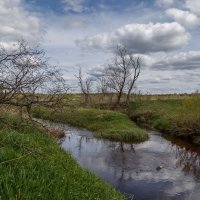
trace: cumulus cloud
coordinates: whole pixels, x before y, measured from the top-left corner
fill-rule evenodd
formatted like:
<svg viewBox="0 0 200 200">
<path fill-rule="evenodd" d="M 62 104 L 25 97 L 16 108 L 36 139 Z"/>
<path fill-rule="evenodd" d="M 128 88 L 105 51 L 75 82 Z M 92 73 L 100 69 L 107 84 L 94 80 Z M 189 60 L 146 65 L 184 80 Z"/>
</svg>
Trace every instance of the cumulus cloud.
<svg viewBox="0 0 200 200">
<path fill-rule="evenodd" d="M 85 9 L 84 5 L 83 7 L 84 0 L 63 0 L 64 8 L 65 11 L 71 11 L 79 13 L 83 12 Z"/>
<path fill-rule="evenodd" d="M 174 54 L 171 53 L 167 54 L 160 55 L 155 55 L 149 56 L 151 55 L 140 56 L 143 60 L 143 64 L 147 67 L 148 67 L 160 70 L 191 70 L 200 69 L 200 51 L 191 51 L 187 52 L 181 52 Z"/>
<path fill-rule="evenodd" d="M 192 27 L 196 26 L 200 23 L 200 19 L 194 14 L 188 11 L 184 11 L 176 8 L 171 8 L 166 10 L 166 14 L 171 17 L 180 24 L 186 27 Z"/>
<path fill-rule="evenodd" d="M 173 4 L 174 2 L 174 0 L 156 0 L 157 5 L 162 6 L 169 6 Z"/>
<path fill-rule="evenodd" d="M 160 23 L 152 24 L 154 23 L 144 24 L 129 24 L 122 27 L 112 32 L 108 33 L 103 33 L 99 34 L 76 41 L 77 44 L 84 48 L 102 50 L 115 50 L 117 45 L 122 45 L 127 47 L 131 52 L 136 53 L 144 53 L 164 51 L 169 51 L 173 50 L 178 49 L 186 45 L 190 37 L 189 33 L 187 33 L 185 29 L 179 23 L 174 22 L 172 23 Z"/>
<path fill-rule="evenodd" d="M 190 10 L 198 15 L 200 15 L 200 0 L 186 0 L 186 7 L 190 9 Z"/>
<path fill-rule="evenodd" d="M 41 30 L 40 27 L 40 22 L 38 18 L 27 11 L 23 8 L 21 0 L 14 0 L 10 1 L 6 0 L 1 0 L 0 3 L 0 22 L 1 26 L 0 31 L 0 43 L 8 47 L 14 42 L 19 39 L 22 38 L 27 39 L 25 40 L 32 41 L 39 37 L 38 36 Z"/>
</svg>

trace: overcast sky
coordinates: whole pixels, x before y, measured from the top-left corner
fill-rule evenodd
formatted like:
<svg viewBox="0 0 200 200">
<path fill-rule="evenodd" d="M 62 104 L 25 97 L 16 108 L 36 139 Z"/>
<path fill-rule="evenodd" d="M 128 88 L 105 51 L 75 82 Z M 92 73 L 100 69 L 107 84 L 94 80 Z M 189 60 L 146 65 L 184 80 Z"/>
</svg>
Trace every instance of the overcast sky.
<svg viewBox="0 0 200 200">
<path fill-rule="evenodd" d="M 134 54 L 141 57 L 142 61 L 142 72 L 136 87 L 145 93 L 170 93 L 193 92 L 200 88 L 200 0 L 93 0 L 0 0 L 0 43 L 7 47 L 17 40 L 23 37 L 32 44 L 40 43 L 47 53 L 51 64 L 55 64 L 61 67 L 65 77 L 72 83 L 74 83 L 74 77 L 80 66 L 85 73 L 95 72 L 102 68 L 113 59 L 113 52 L 118 44 L 124 45 Z"/>
</svg>

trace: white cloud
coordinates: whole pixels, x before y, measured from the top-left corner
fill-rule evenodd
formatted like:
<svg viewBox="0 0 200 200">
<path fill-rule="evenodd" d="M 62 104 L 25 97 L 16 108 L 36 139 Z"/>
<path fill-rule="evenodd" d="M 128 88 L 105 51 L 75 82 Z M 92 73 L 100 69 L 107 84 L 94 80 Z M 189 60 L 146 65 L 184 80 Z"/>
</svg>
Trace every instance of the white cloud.
<svg viewBox="0 0 200 200">
<path fill-rule="evenodd" d="M 71 11 L 79 13 L 83 12 L 85 9 L 84 5 L 83 7 L 84 0 L 63 0 L 64 8 L 65 11 Z"/>
<path fill-rule="evenodd" d="M 160 6 L 169 6 L 173 4 L 174 2 L 174 0 L 156 0 L 156 3 Z"/>
<path fill-rule="evenodd" d="M 198 15 L 200 15 L 200 0 L 186 0 L 186 7 L 190 9 L 190 10 Z"/>
<path fill-rule="evenodd" d="M 176 21 L 182 25 L 186 27 L 192 27 L 196 26 L 200 23 L 200 19 L 194 14 L 188 11 L 184 11 L 176 8 L 171 8 L 166 10 L 166 14 L 171 17 Z"/>
<path fill-rule="evenodd" d="M 160 23 L 152 24 L 154 23 L 144 24 L 129 24 L 122 27 L 112 32 L 108 33 L 109 32 L 99 34 L 76 41 L 78 45 L 84 48 L 102 50 L 115 50 L 117 45 L 122 45 L 127 47 L 131 52 L 136 53 L 144 53 L 164 51 L 169 51 L 173 50 L 178 49 L 186 45 L 190 37 L 186 31 L 179 23 L 174 22 L 172 23 Z"/>
<path fill-rule="evenodd" d="M 0 3 L 0 22 L 1 26 L 0 31 L 0 43 L 6 45 L 4 46 L 9 47 L 12 43 L 21 38 L 23 38 L 29 41 L 34 41 L 39 38 L 38 37 L 41 30 L 40 26 L 40 22 L 38 18 L 27 11 L 23 8 L 22 1 L 20 0 L 14 0 L 10 1 L 6 0 L 1 0 Z"/>
<path fill-rule="evenodd" d="M 189 70 L 200 69 L 200 51 L 189 51 L 187 52 L 171 53 L 166 53 L 154 55 L 140 55 L 143 61 L 143 64 L 147 67 L 148 67 L 160 70 Z"/>
</svg>

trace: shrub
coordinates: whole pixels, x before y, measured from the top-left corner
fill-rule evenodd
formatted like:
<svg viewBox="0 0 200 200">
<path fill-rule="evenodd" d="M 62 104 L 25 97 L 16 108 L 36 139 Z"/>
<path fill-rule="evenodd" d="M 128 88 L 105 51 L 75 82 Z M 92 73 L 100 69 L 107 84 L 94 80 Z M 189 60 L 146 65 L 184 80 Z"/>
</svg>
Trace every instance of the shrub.
<svg viewBox="0 0 200 200">
<path fill-rule="evenodd" d="M 165 130 L 166 131 L 170 129 L 171 127 L 171 123 L 168 119 L 160 118 L 162 119 L 158 119 L 153 122 L 153 127 L 159 130 Z"/>
</svg>

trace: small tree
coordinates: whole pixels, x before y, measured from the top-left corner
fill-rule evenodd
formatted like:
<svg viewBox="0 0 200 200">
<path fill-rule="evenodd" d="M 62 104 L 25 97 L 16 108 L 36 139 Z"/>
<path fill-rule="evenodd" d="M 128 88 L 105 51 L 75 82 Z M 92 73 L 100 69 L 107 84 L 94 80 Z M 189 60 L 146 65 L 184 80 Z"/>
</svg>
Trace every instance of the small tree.
<svg viewBox="0 0 200 200">
<path fill-rule="evenodd" d="M 103 102 L 104 99 L 107 94 L 109 93 L 108 88 L 109 90 L 108 86 L 108 82 L 107 77 L 106 77 L 102 75 L 97 75 L 99 76 L 95 76 L 95 78 L 97 85 L 96 84 L 97 88 L 97 89 L 99 100 L 99 102 Z"/>
<path fill-rule="evenodd" d="M 127 96 L 127 100 L 126 98 L 127 104 L 130 100 L 130 97 L 131 93 L 135 86 L 135 84 L 140 74 L 141 64 L 139 56 L 136 60 L 137 61 L 135 61 L 133 56 L 131 55 L 129 55 L 129 59 L 131 60 L 131 65 L 130 74 L 131 74 L 128 79 L 128 83 L 127 85 L 128 89 Z"/>
<path fill-rule="evenodd" d="M 79 74 L 74 76 L 78 79 L 78 83 L 82 93 L 84 96 L 84 98 L 85 104 L 89 104 L 91 102 L 91 98 L 90 95 L 92 91 L 92 79 L 88 78 L 84 79 L 83 77 L 81 68 L 80 68 L 78 73 Z"/>
<path fill-rule="evenodd" d="M 108 76 L 108 87 L 112 90 L 117 93 L 117 99 L 116 104 L 119 105 L 122 95 L 126 93 L 127 91 L 127 103 L 130 99 L 130 95 L 135 85 L 135 83 L 138 78 L 140 74 L 140 60 L 141 59 L 137 58 L 136 62 L 134 58 L 128 51 L 125 47 L 118 46 L 114 60 L 112 64 L 109 64 L 107 68 L 105 68 L 104 72 L 104 76 Z"/>
<path fill-rule="evenodd" d="M 18 42 L 13 50 L 7 50 L 2 47 L 0 51 L 0 83 L 1 87 L 0 92 L 0 104 L 4 104 L 16 106 L 20 108 L 21 111 L 24 106 L 26 109 L 29 117 L 32 121 L 31 109 L 33 105 L 40 105 L 53 107 L 60 106 L 63 98 L 62 94 L 67 92 L 67 88 L 60 72 L 60 71 L 55 68 L 48 65 L 47 60 L 45 56 L 45 52 L 37 47 L 31 47 L 23 40 Z"/>
</svg>

